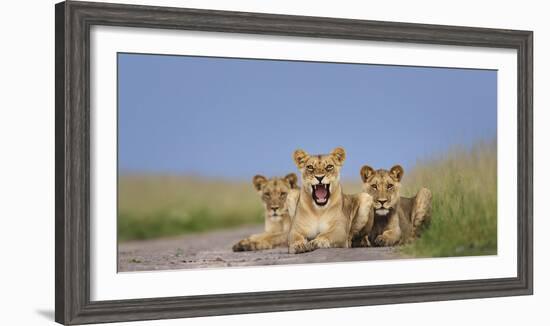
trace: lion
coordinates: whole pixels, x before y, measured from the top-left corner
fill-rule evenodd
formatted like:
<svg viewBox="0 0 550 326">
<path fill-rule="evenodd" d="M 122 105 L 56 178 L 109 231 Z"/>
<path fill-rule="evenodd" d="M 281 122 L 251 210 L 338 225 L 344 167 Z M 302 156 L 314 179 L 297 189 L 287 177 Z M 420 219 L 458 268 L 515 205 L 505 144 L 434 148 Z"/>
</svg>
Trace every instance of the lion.
<svg viewBox="0 0 550 326">
<path fill-rule="evenodd" d="M 363 183 L 363 191 L 371 195 L 374 201 L 373 206 L 374 218 L 374 222 L 368 236 L 373 246 L 391 246 L 409 243 L 420 236 L 421 231 L 429 224 L 431 219 L 432 195 L 429 189 L 425 188 L 421 188 L 413 198 L 400 197 L 401 181 L 404 174 L 403 168 L 399 165 L 393 166 L 389 171 L 383 169 L 375 170 L 371 167 L 366 165 L 361 168 L 360 173 Z"/>
<path fill-rule="evenodd" d="M 372 226 L 372 220 L 369 216 L 372 206 L 372 197 L 365 193 L 350 195 L 344 194 L 340 182 L 340 172 L 347 154 L 343 148 L 338 147 L 329 154 L 323 155 L 310 155 L 303 150 L 299 149 L 294 152 L 293 157 L 294 161 L 301 173 L 302 184 L 295 206 L 294 213 L 288 239 L 289 245 L 289 253 L 301 253 L 311 251 L 319 248 L 350 247 L 351 241 L 355 234 L 368 227 L 369 220 Z"/>
<path fill-rule="evenodd" d="M 265 226 L 265 232 L 252 235 L 240 241 L 233 246 L 233 251 L 247 251 L 264 250 L 287 245 L 288 233 L 290 228 L 291 220 L 288 202 L 294 203 L 298 193 L 297 176 L 293 172 L 281 178 L 275 177 L 269 179 L 261 175 L 254 176 L 252 181 L 255 188 L 260 195 L 264 206 Z"/>
</svg>

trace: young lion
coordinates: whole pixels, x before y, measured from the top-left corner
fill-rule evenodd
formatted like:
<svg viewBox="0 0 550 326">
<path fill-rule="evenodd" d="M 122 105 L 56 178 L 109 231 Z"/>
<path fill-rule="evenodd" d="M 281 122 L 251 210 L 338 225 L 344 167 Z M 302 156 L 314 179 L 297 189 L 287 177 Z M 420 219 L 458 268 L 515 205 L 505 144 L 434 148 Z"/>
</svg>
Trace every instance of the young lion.
<svg viewBox="0 0 550 326">
<path fill-rule="evenodd" d="M 287 202 L 289 201 L 294 202 L 298 192 L 297 177 L 295 173 L 291 173 L 282 178 L 274 177 L 269 179 L 260 175 L 253 176 L 253 184 L 255 188 L 259 193 L 263 202 L 265 210 L 265 232 L 258 234 L 252 235 L 240 241 L 233 246 L 233 251 L 247 251 L 271 249 L 278 246 L 287 245 L 288 232 L 290 227 L 291 219 Z"/>
<path fill-rule="evenodd" d="M 371 221 L 368 216 L 371 211 L 372 199 L 368 194 L 362 193 L 354 195 L 345 195 L 341 189 L 339 172 L 345 159 L 345 152 L 343 148 L 337 148 L 327 155 L 310 155 L 302 150 L 296 150 L 293 155 L 295 163 L 301 172 L 302 183 L 289 235 L 289 253 L 301 253 L 321 248 L 342 247 L 346 248 L 350 246 L 351 238 Z"/>
<path fill-rule="evenodd" d="M 413 240 L 418 237 L 423 227 L 429 224 L 431 217 L 431 202 L 432 196 L 430 191 L 426 188 L 420 189 L 416 196 L 410 198 L 400 197 L 401 180 L 403 176 L 404 171 L 402 167 L 398 165 L 393 166 L 389 171 L 382 169 L 376 170 L 366 165 L 361 168 L 360 172 L 363 183 L 363 191 L 371 195 L 374 200 L 374 224 L 369 234 L 369 238 L 372 244 L 376 246 L 391 246 L 406 243 Z"/>
</svg>

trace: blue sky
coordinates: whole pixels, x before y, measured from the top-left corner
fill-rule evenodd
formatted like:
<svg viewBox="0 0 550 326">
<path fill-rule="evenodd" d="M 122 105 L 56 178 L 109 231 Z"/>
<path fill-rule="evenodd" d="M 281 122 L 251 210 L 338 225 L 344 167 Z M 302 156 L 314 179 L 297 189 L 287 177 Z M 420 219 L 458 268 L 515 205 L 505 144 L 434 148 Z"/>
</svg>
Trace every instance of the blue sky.
<svg viewBox="0 0 550 326">
<path fill-rule="evenodd" d="M 358 178 L 359 169 L 364 163 L 380 169 L 398 163 L 409 169 L 419 160 L 441 153 L 454 146 L 468 146 L 480 140 L 490 140 L 496 138 L 497 118 L 497 71 L 481 70 L 304 62 L 132 54 L 118 54 L 118 146 L 119 172 L 124 173 L 143 173 L 196 175 L 248 180 L 253 174 L 278 175 L 297 171 L 292 159 L 292 152 L 299 147 L 311 153 L 327 153 L 337 146 L 343 146 L 347 152 L 347 160 L 342 171 L 343 178 Z"/>
</svg>

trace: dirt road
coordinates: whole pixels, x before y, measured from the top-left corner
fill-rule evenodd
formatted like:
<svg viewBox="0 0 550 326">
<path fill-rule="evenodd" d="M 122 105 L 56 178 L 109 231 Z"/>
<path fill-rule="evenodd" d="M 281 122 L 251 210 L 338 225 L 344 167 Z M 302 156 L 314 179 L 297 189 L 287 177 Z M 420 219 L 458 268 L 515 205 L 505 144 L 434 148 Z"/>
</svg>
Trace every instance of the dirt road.
<svg viewBox="0 0 550 326">
<path fill-rule="evenodd" d="M 231 252 L 232 245 L 242 238 L 254 233 L 260 233 L 263 227 L 249 227 L 183 236 L 174 238 L 155 240 L 127 242 L 119 245 L 118 266 L 119 272 L 136 271 L 178 269 L 211 268 L 238 266 L 318 263 L 354 261 L 377 260 L 403 258 L 395 248 L 363 248 L 341 249 L 325 249 L 297 255 L 291 255 L 287 253 L 287 248 L 281 248 L 269 250 L 252 252 Z"/>
</svg>

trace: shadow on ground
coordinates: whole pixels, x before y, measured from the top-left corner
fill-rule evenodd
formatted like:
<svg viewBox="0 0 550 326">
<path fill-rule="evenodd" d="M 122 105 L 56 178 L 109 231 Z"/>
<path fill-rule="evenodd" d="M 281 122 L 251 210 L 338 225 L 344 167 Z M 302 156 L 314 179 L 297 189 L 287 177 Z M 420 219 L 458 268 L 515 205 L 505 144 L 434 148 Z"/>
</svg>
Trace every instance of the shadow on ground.
<svg viewBox="0 0 550 326">
<path fill-rule="evenodd" d="M 40 310 L 36 310 L 35 312 L 39 315 L 50 321 L 55 321 L 55 314 L 54 310 L 42 309 Z"/>
</svg>

